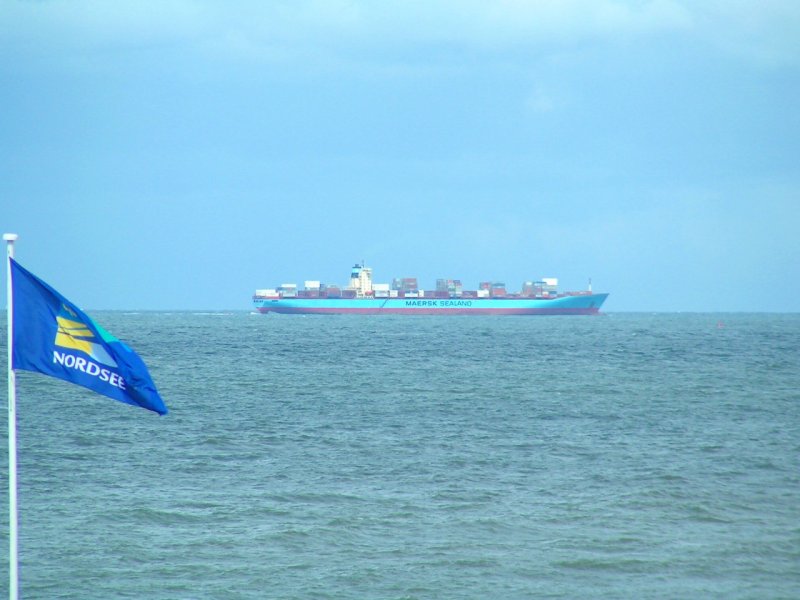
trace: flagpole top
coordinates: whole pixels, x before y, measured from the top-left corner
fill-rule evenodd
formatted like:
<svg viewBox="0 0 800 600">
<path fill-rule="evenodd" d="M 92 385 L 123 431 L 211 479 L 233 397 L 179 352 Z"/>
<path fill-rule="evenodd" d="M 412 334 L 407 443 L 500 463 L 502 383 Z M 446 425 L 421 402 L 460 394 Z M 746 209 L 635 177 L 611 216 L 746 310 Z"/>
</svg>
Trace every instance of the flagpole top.
<svg viewBox="0 0 800 600">
<path fill-rule="evenodd" d="M 16 241 L 19 237 L 18 234 L 14 233 L 6 233 L 4 234 L 3 235 L 3 240 L 7 242 L 12 243 Z"/>
</svg>

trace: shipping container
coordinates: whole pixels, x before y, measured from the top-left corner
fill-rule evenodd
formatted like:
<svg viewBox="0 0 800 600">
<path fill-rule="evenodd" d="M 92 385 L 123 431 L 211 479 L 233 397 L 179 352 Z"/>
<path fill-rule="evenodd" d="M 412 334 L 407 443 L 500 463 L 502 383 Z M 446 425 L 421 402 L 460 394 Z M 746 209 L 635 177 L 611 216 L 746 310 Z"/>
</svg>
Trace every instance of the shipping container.
<svg viewBox="0 0 800 600">
<path fill-rule="evenodd" d="M 392 282 L 392 289 L 400 291 L 417 291 L 418 287 L 417 278 L 394 278 Z"/>
</svg>

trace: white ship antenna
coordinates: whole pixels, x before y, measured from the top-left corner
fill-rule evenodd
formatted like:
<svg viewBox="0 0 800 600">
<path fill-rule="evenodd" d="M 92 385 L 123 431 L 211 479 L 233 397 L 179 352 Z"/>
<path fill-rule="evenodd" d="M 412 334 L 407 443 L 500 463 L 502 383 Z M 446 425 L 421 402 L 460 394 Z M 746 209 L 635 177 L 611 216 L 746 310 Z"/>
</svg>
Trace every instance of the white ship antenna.
<svg viewBox="0 0 800 600">
<path fill-rule="evenodd" d="M 592 280 L 590 276 L 588 286 L 588 290 L 591 294 L 592 290 Z"/>
</svg>

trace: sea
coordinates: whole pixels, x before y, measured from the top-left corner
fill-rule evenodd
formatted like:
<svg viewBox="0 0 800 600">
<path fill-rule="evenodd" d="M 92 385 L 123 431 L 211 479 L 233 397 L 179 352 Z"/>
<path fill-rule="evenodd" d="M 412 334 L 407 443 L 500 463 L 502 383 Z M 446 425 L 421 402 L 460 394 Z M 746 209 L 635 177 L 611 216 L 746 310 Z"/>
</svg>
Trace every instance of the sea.
<svg viewBox="0 0 800 600">
<path fill-rule="evenodd" d="M 223 312 L 89 312 L 98 323 L 134 348 L 144 360 L 170 411 L 166 417 L 123 404 L 62 381 L 26 371 L 17 374 L 21 596 L 33 599 L 382 599 L 800 599 L 800 314 L 607 313 L 600 316 L 297 316 Z M 0 594 L 8 594 L 7 552 L 0 563 Z M 8 499 L 2 494 L 0 529 L 8 539 Z M 7 482 L 7 445 L 3 439 L 0 472 Z"/>
</svg>

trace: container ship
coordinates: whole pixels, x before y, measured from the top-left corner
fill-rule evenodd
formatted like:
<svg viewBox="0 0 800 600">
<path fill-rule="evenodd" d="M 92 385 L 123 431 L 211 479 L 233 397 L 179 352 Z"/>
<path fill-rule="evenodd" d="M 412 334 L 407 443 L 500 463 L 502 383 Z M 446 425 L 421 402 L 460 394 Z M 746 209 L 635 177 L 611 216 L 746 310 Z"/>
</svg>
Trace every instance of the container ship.
<svg viewBox="0 0 800 600">
<path fill-rule="evenodd" d="M 608 293 L 592 293 L 590 281 L 588 290 L 558 293 L 558 279 L 552 278 L 524 282 L 520 292 L 508 293 L 504 282 L 481 282 L 476 290 L 464 290 L 459 279 L 438 279 L 435 290 L 420 289 L 416 278 L 395 278 L 392 283 L 373 283 L 372 269 L 357 263 L 351 270 L 350 281 L 346 288 L 323 284 L 319 281 L 305 281 L 302 291 L 294 283 L 285 283 L 276 288 L 256 289 L 253 299 L 255 309 L 260 313 L 305 314 L 416 314 L 420 315 L 441 314 L 496 315 L 596 315 L 607 297 Z"/>
</svg>

